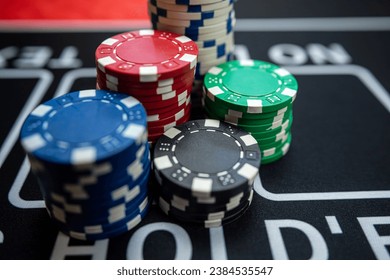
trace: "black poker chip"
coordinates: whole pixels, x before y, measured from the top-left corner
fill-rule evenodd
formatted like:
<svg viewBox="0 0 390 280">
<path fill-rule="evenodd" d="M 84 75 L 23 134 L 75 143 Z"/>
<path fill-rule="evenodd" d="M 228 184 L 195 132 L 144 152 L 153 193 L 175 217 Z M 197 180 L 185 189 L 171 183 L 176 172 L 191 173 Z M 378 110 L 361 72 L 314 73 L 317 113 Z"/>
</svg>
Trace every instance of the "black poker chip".
<svg viewBox="0 0 390 280">
<path fill-rule="evenodd" d="M 249 207 L 247 200 L 251 200 L 253 183 L 259 171 L 261 155 L 257 141 L 247 132 L 233 125 L 213 119 L 192 120 L 184 124 L 169 129 L 155 144 L 153 165 L 156 180 L 159 184 L 157 194 L 160 207 L 167 214 L 183 220 L 203 223 L 207 227 L 220 225 L 223 220 L 228 221 Z M 223 212 L 222 216 L 212 215 L 219 212 Z"/>
</svg>

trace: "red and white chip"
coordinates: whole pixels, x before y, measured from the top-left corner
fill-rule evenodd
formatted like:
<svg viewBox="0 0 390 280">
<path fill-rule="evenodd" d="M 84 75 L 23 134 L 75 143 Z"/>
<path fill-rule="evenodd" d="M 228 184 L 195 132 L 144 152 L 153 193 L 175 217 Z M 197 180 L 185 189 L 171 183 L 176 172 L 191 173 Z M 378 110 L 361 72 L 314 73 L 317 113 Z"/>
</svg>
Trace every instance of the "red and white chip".
<svg viewBox="0 0 390 280">
<path fill-rule="evenodd" d="M 111 74 L 116 77 L 125 78 L 131 76 L 137 79 L 141 82 L 155 82 L 161 79 L 169 79 L 184 73 L 188 72 L 196 67 L 198 51 L 196 43 L 186 36 L 170 32 L 151 30 L 148 29 L 128 32 L 116 35 L 102 42 L 96 49 L 95 55 L 97 66 L 103 73 Z"/>
</svg>

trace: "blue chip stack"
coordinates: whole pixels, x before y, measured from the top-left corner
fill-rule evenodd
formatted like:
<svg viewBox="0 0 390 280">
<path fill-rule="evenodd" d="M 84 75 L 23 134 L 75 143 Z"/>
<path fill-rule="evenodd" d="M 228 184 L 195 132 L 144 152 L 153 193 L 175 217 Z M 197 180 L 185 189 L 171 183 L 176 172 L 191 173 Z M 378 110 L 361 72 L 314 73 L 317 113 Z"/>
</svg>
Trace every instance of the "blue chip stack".
<svg viewBox="0 0 390 280">
<path fill-rule="evenodd" d="M 228 61 L 232 59 L 234 47 L 234 28 L 236 20 L 235 17 L 234 4 L 235 0 L 149 0 L 148 5 L 148 9 L 151 21 L 154 29 L 173 32 L 185 35 L 195 41 L 198 46 L 199 51 L 195 79 L 196 82 L 201 82 L 204 76 L 211 67 L 215 66 Z"/>
<path fill-rule="evenodd" d="M 21 143 L 28 155 L 32 170 L 38 180 L 48 213 L 61 231 L 74 238 L 82 240 L 95 240 L 109 238 L 125 232 L 133 228 L 142 221 L 148 210 L 150 203 L 148 184 L 150 169 L 150 156 L 147 138 L 147 116 L 144 108 L 138 100 L 128 95 L 102 90 L 83 90 L 69 93 L 41 104 L 27 117 L 21 130 Z"/>
</svg>

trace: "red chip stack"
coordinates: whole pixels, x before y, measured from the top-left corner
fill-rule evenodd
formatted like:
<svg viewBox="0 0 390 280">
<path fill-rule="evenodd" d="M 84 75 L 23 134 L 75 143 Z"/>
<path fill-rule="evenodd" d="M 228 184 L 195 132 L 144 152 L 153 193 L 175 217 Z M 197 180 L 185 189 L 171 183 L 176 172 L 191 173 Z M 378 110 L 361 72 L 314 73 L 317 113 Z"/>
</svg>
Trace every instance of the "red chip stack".
<svg viewBox="0 0 390 280">
<path fill-rule="evenodd" d="M 174 126 L 187 122 L 190 117 L 190 99 L 197 61 L 198 53 L 198 48 L 195 42 L 185 36 L 170 32 L 150 30 L 139 30 L 119 34 L 105 40 L 97 47 L 95 54 L 97 73 L 97 88 L 125 93 L 133 96 L 141 102 L 145 108 L 148 116 L 148 138 L 150 142 L 155 142 L 165 131 Z"/>
</svg>

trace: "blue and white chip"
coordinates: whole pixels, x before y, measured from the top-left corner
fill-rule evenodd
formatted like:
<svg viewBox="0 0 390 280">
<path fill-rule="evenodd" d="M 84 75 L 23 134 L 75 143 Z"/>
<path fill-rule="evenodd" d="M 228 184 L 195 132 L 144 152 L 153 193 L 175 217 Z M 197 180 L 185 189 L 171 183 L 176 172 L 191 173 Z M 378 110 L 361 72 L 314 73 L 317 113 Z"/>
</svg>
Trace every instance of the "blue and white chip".
<svg viewBox="0 0 390 280">
<path fill-rule="evenodd" d="M 151 22 L 154 29 L 172 32 L 184 35 L 196 42 L 199 48 L 198 65 L 202 65 L 202 69 L 197 69 L 197 73 L 195 76 L 195 81 L 201 81 L 208 70 L 212 67 L 225 62 L 231 59 L 234 48 L 234 28 L 236 21 L 235 17 L 234 4 L 237 1 L 231 0 L 149 0 L 148 7 Z"/>
<path fill-rule="evenodd" d="M 147 127 L 147 116 L 143 105 L 135 98 L 121 93 L 99 90 L 83 90 L 69 93 L 45 102 L 32 111 L 23 124 L 20 135 L 22 145 L 29 157 L 33 173 L 36 175 L 48 212 L 60 230 L 75 238 L 84 239 L 94 239 L 108 238 L 123 232 L 139 223 L 147 212 L 149 197 L 148 185 L 150 172 L 150 156 Z"/>
</svg>

